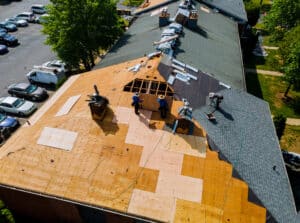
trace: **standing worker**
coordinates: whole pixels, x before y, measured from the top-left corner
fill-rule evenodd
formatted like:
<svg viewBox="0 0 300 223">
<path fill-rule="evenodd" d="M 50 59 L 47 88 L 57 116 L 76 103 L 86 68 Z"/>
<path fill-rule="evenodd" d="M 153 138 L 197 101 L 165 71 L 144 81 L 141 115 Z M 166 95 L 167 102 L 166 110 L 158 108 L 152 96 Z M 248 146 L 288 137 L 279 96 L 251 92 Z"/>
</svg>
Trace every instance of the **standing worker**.
<svg viewBox="0 0 300 223">
<path fill-rule="evenodd" d="M 135 114 L 139 115 L 139 112 L 140 104 L 142 101 L 139 96 L 139 93 L 137 92 L 136 91 L 132 98 L 132 106 L 134 106 L 135 112 Z"/>
<path fill-rule="evenodd" d="M 162 119 L 166 118 L 167 115 L 168 105 L 164 95 L 159 95 L 158 99 L 157 100 L 159 104 L 159 107 L 161 118 L 164 118 Z"/>
</svg>

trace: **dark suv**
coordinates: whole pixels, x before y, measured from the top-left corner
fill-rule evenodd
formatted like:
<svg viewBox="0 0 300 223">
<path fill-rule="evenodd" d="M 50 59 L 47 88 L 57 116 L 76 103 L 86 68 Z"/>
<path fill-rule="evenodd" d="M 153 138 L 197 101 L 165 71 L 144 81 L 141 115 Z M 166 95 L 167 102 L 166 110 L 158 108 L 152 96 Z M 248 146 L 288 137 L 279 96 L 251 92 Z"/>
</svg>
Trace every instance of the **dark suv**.
<svg viewBox="0 0 300 223">
<path fill-rule="evenodd" d="M 0 44 L 4 44 L 8 46 L 14 46 L 18 45 L 18 40 L 15 36 L 2 32 L 0 32 Z"/>
</svg>

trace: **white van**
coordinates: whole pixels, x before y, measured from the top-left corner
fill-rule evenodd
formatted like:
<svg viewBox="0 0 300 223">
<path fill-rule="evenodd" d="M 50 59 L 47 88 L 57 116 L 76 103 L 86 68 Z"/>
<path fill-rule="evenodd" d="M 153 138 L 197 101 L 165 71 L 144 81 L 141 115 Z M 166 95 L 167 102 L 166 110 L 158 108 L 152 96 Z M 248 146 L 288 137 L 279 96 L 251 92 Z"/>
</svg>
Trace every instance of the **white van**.
<svg viewBox="0 0 300 223">
<path fill-rule="evenodd" d="M 26 75 L 30 83 L 40 83 L 52 85 L 56 85 L 62 81 L 64 78 L 65 80 L 65 72 L 60 69 L 51 68 L 47 68 L 42 66 L 34 66 L 34 68 Z"/>
</svg>

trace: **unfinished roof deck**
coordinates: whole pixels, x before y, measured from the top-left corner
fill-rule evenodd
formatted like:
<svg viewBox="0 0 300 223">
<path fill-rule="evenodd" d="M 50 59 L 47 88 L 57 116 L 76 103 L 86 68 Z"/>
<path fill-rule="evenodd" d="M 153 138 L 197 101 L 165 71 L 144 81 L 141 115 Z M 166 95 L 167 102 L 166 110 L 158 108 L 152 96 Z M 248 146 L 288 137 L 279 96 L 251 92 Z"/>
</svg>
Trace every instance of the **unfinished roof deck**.
<svg viewBox="0 0 300 223">
<path fill-rule="evenodd" d="M 243 222 L 265 222 L 266 213 L 265 209 L 252 203 L 248 202 L 248 188 L 245 183 L 232 177 L 232 168 L 228 163 L 219 160 L 217 154 L 208 150 L 204 130 L 197 124 L 193 135 L 173 134 L 166 129 L 165 122 L 159 118 L 159 113 L 148 110 L 142 110 L 139 116 L 135 115 L 131 103 L 132 92 L 123 92 L 124 86 L 136 78 L 159 81 L 165 81 L 157 69 L 160 58 L 151 59 L 136 73 L 128 71 L 128 68 L 146 60 L 146 57 L 97 70 L 73 77 L 30 119 L 31 125 L 21 127 L 0 149 L 0 184 L 29 191 L 40 194 L 73 201 L 123 213 L 133 216 L 167 222 L 209 222 L 220 221 Z M 104 119 L 100 122 L 92 119 L 86 100 L 86 95 L 93 93 L 93 84 L 98 86 L 100 94 L 108 98 L 110 102 L 108 111 Z M 54 134 L 66 134 L 60 130 L 67 131 L 68 137 L 64 143 L 69 150 L 58 148 L 52 144 L 44 145 L 38 142 L 42 135 L 43 140 L 60 137 Z M 165 121 L 170 124 L 177 114 L 177 110 L 183 103 L 179 101 L 172 101 L 171 113 Z M 63 115 L 56 116 L 60 110 L 65 107 L 67 102 L 68 109 L 64 109 Z M 77 100 L 68 105 L 71 98 L 78 95 Z M 46 128 L 52 128 L 51 134 Z"/>
</svg>

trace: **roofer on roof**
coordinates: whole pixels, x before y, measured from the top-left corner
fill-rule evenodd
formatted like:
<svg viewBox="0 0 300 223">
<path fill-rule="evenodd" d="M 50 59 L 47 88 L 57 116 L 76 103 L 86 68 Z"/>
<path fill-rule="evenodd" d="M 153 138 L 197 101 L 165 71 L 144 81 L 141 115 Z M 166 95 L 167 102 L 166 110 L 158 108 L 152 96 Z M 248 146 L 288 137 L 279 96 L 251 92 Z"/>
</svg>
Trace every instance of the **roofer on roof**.
<svg viewBox="0 0 300 223">
<path fill-rule="evenodd" d="M 167 115 L 168 105 L 164 95 L 159 95 L 159 96 L 157 100 L 157 101 L 159 104 L 160 115 L 162 119 L 166 118 Z"/>
<path fill-rule="evenodd" d="M 132 107 L 133 105 L 135 110 L 135 114 L 137 114 L 138 116 L 139 112 L 140 104 L 142 101 L 142 99 L 140 99 L 138 91 L 137 93 L 136 91 L 132 97 Z"/>
</svg>

